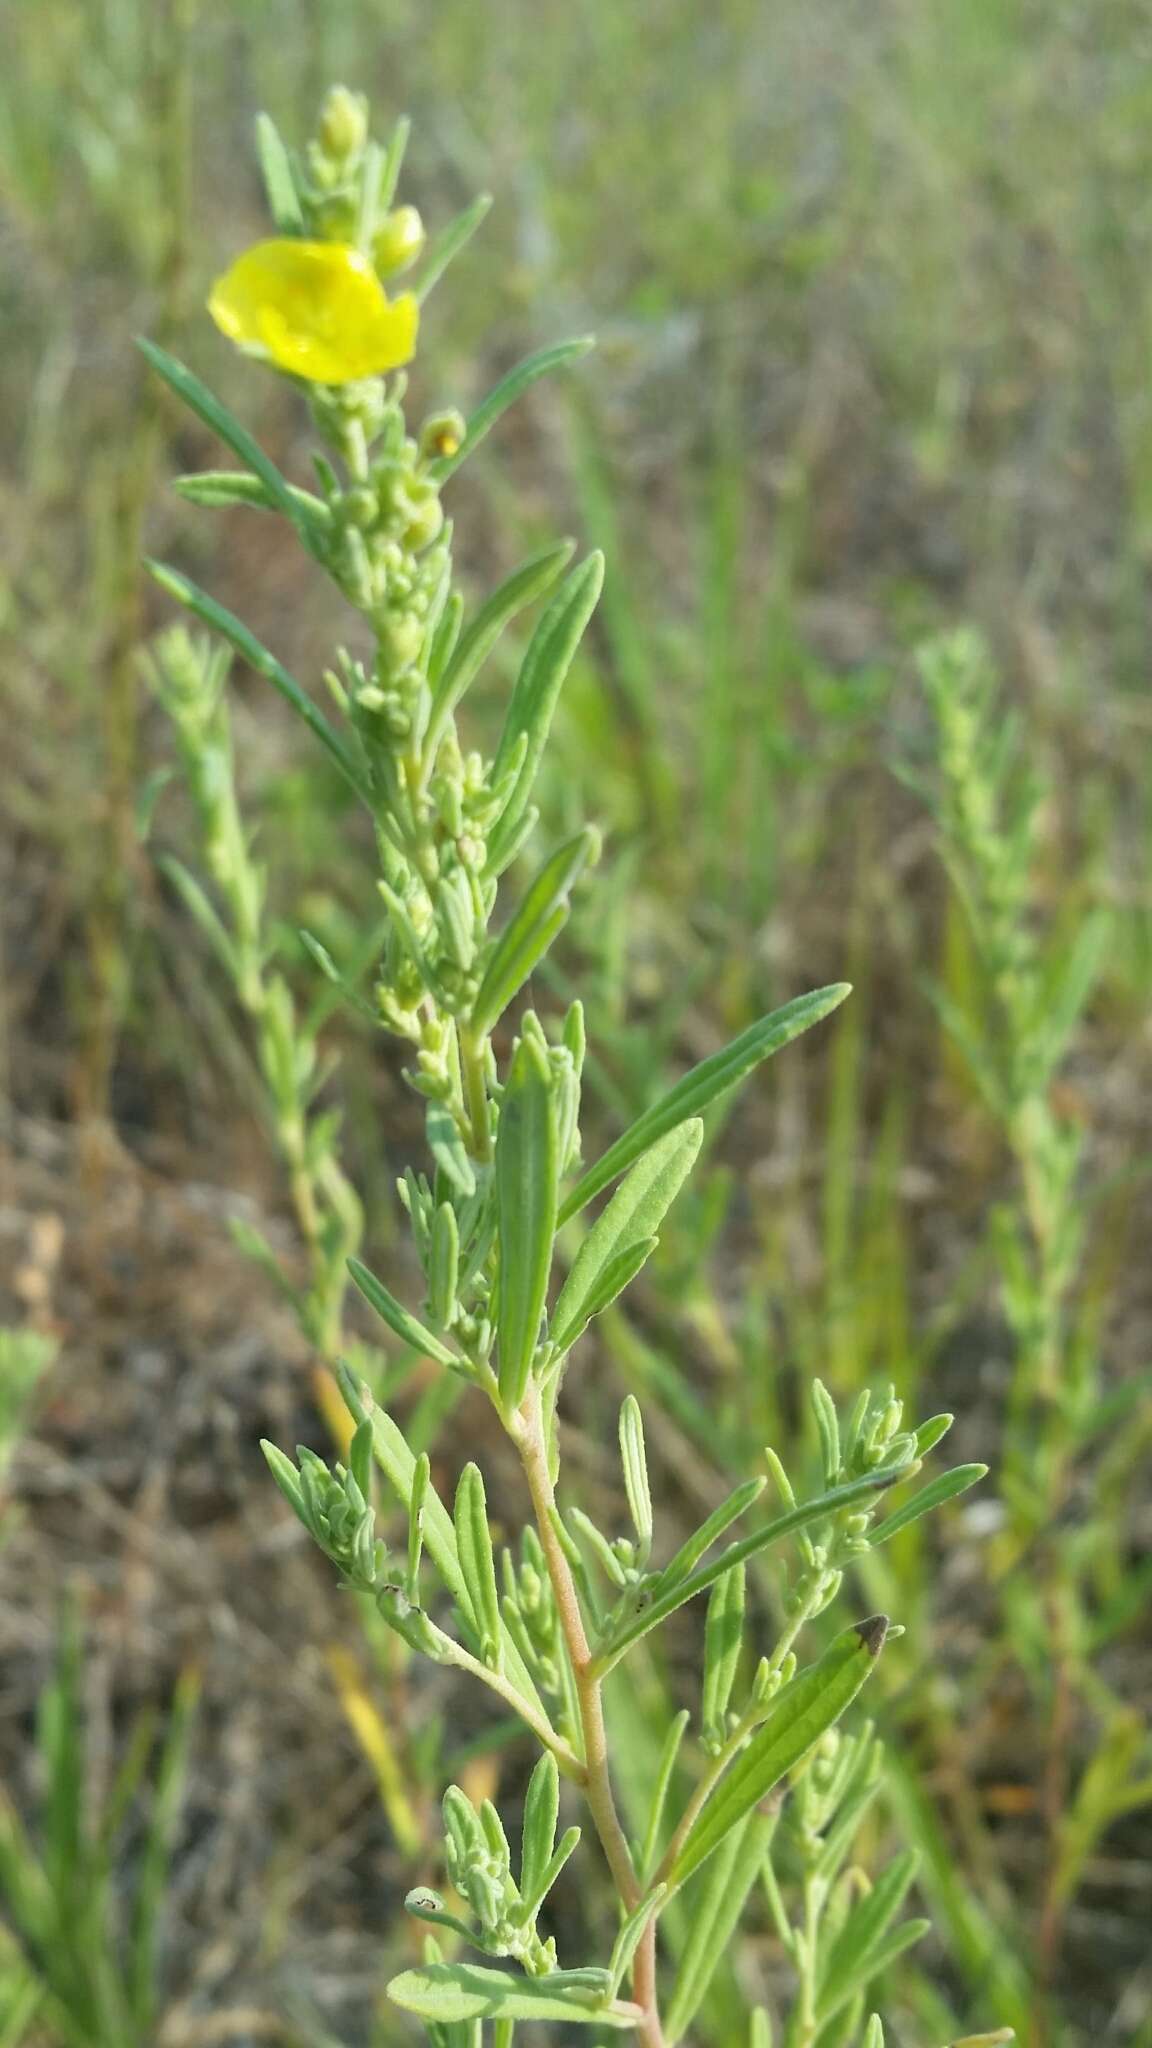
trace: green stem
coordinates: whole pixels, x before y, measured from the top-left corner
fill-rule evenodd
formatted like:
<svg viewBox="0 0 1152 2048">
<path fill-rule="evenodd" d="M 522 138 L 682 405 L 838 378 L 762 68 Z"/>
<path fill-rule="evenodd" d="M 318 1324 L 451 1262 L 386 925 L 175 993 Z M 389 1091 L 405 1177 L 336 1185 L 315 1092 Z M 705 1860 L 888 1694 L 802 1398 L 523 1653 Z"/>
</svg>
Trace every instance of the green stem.
<svg viewBox="0 0 1152 2048">
<path fill-rule="evenodd" d="M 642 1892 L 618 1812 L 611 1780 L 602 1686 L 588 1640 L 572 1570 L 555 1530 L 555 1495 L 549 1465 L 539 1390 L 534 1384 L 511 1432 L 521 1458 L 576 1687 L 585 1758 L 584 1793 L 622 1905 L 630 1913 L 639 1902 Z M 657 2002 L 655 1922 L 650 1920 L 640 1943 L 632 1967 L 632 1996 L 643 2013 L 636 2030 L 646 2048 L 666 2048 Z"/>
<path fill-rule="evenodd" d="M 481 1163 L 489 1161 L 492 1155 L 489 1107 L 485 1071 L 487 1041 L 483 1034 L 478 1038 L 465 1026 L 460 1032 L 460 1053 L 465 1102 L 473 1156 Z"/>
</svg>

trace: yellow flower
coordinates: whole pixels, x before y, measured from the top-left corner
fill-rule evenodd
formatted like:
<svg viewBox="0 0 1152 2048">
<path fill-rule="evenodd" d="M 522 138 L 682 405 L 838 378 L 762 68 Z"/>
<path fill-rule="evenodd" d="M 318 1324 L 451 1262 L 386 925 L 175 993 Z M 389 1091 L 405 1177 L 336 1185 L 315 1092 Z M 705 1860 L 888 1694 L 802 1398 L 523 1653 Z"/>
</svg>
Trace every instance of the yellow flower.
<svg viewBox="0 0 1152 2048">
<path fill-rule="evenodd" d="M 282 370 L 317 383 L 337 385 L 383 373 L 410 361 L 415 349 L 419 310 L 415 296 L 406 292 L 390 302 L 369 260 L 350 244 L 275 238 L 258 242 L 245 251 L 213 287 L 207 306 L 219 329 L 243 349 L 265 357 Z"/>
</svg>

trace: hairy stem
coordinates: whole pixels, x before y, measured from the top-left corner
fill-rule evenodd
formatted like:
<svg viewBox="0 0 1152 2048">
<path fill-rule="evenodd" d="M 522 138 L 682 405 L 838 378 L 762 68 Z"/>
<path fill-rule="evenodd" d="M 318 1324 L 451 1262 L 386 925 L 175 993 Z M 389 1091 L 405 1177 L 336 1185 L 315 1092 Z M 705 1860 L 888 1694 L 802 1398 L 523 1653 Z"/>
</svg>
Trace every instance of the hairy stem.
<svg viewBox="0 0 1152 2048">
<path fill-rule="evenodd" d="M 514 1434 L 527 1481 L 559 1617 L 574 1675 L 585 1757 L 584 1793 L 617 1891 L 626 1912 L 631 1912 L 641 1897 L 641 1888 L 616 1806 L 610 1773 L 601 1677 L 597 1674 L 571 1569 L 554 1527 L 555 1497 L 549 1466 L 538 1388 L 531 1389 Z M 656 1929 L 650 1921 L 632 1963 L 632 1993 L 644 2016 L 636 2031 L 646 2048 L 665 2048 L 656 1990 Z"/>
</svg>

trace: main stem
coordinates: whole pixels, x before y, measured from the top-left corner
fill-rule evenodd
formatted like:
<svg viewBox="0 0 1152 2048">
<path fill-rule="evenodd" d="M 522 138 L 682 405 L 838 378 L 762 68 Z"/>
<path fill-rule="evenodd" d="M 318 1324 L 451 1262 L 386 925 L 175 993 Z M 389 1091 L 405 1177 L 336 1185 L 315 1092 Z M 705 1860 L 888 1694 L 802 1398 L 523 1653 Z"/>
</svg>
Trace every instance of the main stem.
<svg viewBox="0 0 1152 2048">
<path fill-rule="evenodd" d="M 617 1810 L 610 1774 L 601 1678 L 597 1676 L 572 1571 L 554 1527 L 555 1497 L 547 1453 L 539 1393 L 533 1386 L 522 1410 L 514 1434 L 528 1485 L 561 1626 L 573 1670 L 585 1754 L 585 1796 L 617 1890 L 626 1912 L 631 1912 L 639 1902 L 642 1890 Z M 666 2048 L 657 2002 L 655 1922 L 650 1920 L 636 1952 L 632 1972 L 632 1995 L 644 2015 L 636 2031 L 645 2048 Z"/>
</svg>

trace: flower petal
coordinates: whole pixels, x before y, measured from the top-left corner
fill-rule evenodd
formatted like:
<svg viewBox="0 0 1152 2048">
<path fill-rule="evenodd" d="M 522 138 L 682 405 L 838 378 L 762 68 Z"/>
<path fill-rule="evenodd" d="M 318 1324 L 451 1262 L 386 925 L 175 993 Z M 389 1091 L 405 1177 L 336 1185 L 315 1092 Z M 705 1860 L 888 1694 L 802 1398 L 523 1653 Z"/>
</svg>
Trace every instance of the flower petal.
<svg viewBox="0 0 1152 2048">
<path fill-rule="evenodd" d="M 242 348 L 269 360 L 280 369 L 313 382 L 336 385 L 383 373 L 409 361 L 415 350 L 419 313 L 417 301 L 409 292 L 390 302 L 368 259 L 350 244 L 275 238 L 252 245 L 214 285 L 207 305 L 220 331 Z"/>
</svg>

